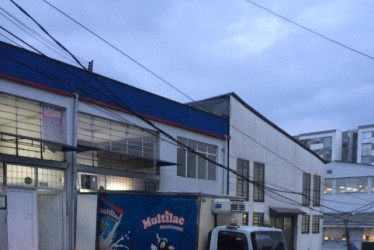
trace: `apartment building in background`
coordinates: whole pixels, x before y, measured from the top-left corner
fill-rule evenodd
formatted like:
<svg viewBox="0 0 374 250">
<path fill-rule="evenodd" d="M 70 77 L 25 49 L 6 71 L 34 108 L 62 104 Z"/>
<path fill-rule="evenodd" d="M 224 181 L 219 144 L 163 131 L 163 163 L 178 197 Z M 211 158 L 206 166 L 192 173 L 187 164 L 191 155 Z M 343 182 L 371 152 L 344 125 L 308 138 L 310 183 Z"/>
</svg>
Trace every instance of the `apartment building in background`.
<svg viewBox="0 0 374 250">
<path fill-rule="evenodd" d="M 322 131 L 302 134 L 295 136 L 301 143 L 315 152 L 328 162 L 337 161 L 356 163 L 369 164 L 374 165 L 374 125 L 364 125 L 357 128 L 345 131 L 335 130 Z"/>
</svg>

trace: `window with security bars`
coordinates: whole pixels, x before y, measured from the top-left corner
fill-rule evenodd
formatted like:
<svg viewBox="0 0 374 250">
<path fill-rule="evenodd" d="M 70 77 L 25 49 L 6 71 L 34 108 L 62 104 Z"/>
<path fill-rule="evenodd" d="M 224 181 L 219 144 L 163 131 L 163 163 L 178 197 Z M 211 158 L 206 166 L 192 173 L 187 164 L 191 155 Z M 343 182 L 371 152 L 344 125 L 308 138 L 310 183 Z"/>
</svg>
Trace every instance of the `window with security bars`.
<svg viewBox="0 0 374 250">
<path fill-rule="evenodd" d="M 178 165 L 177 170 L 177 175 L 189 178 L 193 178 L 209 180 L 216 180 L 216 165 L 215 163 L 217 159 L 217 146 L 189 139 L 179 137 L 178 140 L 181 144 L 178 144 L 177 155 L 177 161 Z M 182 146 L 187 145 L 192 151 Z M 204 157 L 199 156 L 203 155 Z"/>
<path fill-rule="evenodd" d="M 39 187 L 45 189 L 58 189 L 60 190 L 64 188 L 65 182 L 64 170 L 42 168 L 27 166 L 11 164 L 7 164 L 6 169 L 7 186 Z"/>
<path fill-rule="evenodd" d="M 311 197 L 310 198 L 311 186 L 311 175 L 307 173 L 303 173 L 303 179 L 302 196 L 302 205 L 304 206 L 308 206 L 310 205 L 310 201 Z"/>
<path fill-rule="evenodd" d="M 154 174 L 158 173 L 156 165 L 156 161 L 158 157 L 158 134 L 153 131 L 140 128 L 131 125 L 110 120 L 86 114 L 78 113 L 78 124 L 77 141 L 78 147 L 87 146 L 87 151 L 79 152 L 77 156 L 78 164 L 87 165 L 98 167 L 110 168 Z"/>
<path fill-rule="evenodd" d="M 321 176 L 315 175 L 313 177 L 313 206 L 317 206 L 318 207 L 320 206 L 321 194 Z"/>
<path fill-rule="evenodd" d="M 238 197 L 239 196 L 245 198 L 245 200 L 249 200 L 249 180 L 248 182 L 249 176 L 249 161 L 240 159 L 238 159 L 237 162 L 237 174 L 238 172 L 237 179 L 237 187 L 236 192 Z"/>
<path fill-rule="evenodd" d="M 253 213 L 253 226 L 263 226 L 264 224 L 264 213 Z"/>
<path fill-rule="evenodd" d="M 97 174 L 79 172 L 78 175 L 79 178 L 77 179 L 78 185 L 81 191 L 88 190 L 109 190 L 116 191 L 122 190 L 122 191 L 126 190 L 145 191 L 159 191 L 159 181 L 155 180 L 149 180 L 134 178 Z M 87 180 L 91 183 L 83 183 L 84 180 Z M 98 182 L 93 185 L 92 184 L 93 181 Z M 89 178 L 81 178 L 84 177 L 91 177 Z"/>
<path fill-rule="evenodd" d="M 265 165 L 261 163 L 254 163 L 254 167 L 253 186 L 253 200 L 256 202 L 264 202 L 264 197 L 265 191 L 264 193 L 265 185 Z"/>
<path fill-rule="evenodd" d="M 320 216 L 318 215 L 313 215 L 312 218 L 312 233 L 319 233 L 320 229 Z"/>
<path fill-rule="evenodd" d="M 43 141 L 48 141 L 64 143 L 64 132 L 63 125 L 64 113 L 63 109 L 31 100 L 2 93 L 0 93 L 0 153 L 41 159 L 60 161 L 64 161 L 64 154 L 61 147 Z"/>
<path fill-rule="evenodd" d="M 65 180 L 64 171 L 60 170 L 42 168 L 38 168 L 37 170 L 38 174 L 38 185 L 40 188 L 63 189 L 64 187 Z"/>
<path fill-rule="evenodd" d="M 309 233 L 310 221 L 310 216 L 305 214 L 303 214 L 302 217 L 302 224 L 301 231 L 304 235 L 305 234 Z"/>
</svg>

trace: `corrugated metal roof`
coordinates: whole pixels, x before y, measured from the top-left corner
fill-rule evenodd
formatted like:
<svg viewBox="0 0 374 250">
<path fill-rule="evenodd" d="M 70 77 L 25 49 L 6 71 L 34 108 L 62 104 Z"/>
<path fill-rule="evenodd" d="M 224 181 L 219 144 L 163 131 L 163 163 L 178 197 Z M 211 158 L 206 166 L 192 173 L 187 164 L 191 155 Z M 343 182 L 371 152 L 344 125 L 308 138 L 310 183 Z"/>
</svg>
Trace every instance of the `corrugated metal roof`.
<svg viewBox="0 0 374 250">
<path fill-rule="evenodd" d="M 151 93 L 142 90 L 100 75 L 92 73 L 70 65 L 11 45 L 6 43 L 0 42 L 0 77 L 14 80 L 52 91 L 68 94 L 78 93 L 80 97 L 85 98 L 89 101 L 106 104 L 115 107 L 130 109 L 148 118 L 173 125 L 214 136 L 223 137 L 228 134 L 229 125 L 228 120 Z"/>
</svg>

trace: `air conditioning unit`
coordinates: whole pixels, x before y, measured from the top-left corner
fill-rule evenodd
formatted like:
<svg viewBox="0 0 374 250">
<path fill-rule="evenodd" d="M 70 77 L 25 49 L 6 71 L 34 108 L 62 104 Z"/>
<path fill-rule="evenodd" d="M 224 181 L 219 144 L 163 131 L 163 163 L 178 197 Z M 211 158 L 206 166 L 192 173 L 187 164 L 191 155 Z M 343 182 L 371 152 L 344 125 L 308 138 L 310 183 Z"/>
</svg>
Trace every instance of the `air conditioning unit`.
<svg viewBox="0 0 374 250">
<path fill-rule="evenodd" d="M 98 179 L 97 175 L 93 175 L 83 174 L 81 176 L 81 189 L 85 189 L 96 190 L 98 189 Z"/>
<path fill-rule="evenodd" d="M 226 199 L 214 199 L 213 201 L 212 208 L 212 212 L 216 214 L 223 213 L 244 213 L 245 211 L 245 203 L 242 201 Z"/>
</svg>

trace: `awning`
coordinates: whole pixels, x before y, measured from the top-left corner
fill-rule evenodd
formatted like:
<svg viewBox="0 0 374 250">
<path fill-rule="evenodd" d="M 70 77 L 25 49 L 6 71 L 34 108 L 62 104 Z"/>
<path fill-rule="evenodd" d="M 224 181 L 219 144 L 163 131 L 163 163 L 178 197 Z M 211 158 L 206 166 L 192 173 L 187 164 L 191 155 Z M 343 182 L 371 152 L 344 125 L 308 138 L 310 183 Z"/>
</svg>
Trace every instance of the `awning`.
<svg viewBox="0 0 374 250">
<path fill-rule="evenodd" d="M 291 216 L 301 214 L 305 214 L 307 213 L 299 209 L 295 208 L 282 208 L 276 207 L 278 208 L 272 207 L 268 209 L 270 210 L 270 216 Z"/>
<path fill-rule="evenodd" d="M 38 138 L 31 137 L 13 134 L 5 132 L 1 132 L 0 130 L 0 135 L 3 136 L 13 137 L 16 139 L 21 139 L 32 141 L 39 142 L 42 144 L 47 145 L 56 146 L 61 148 L 61 151 L 79 151 L 79 149 L 77 147 L 71 146 L 67 144 L 51 141 Z"/>
<path fill-rule="evenodd" d="M 133 155 L 120 153 L 120 155 L 124 156 L 126 158 L 126 162 L 140 165 L 144 167 L 153 167 L 155 162 L 158 167 L 167 166 L 174 166 L 178 165 L 177 163 L 160 160 L 152 159 L 147 158 Z M 116 154 L 116 152 L 105 150 L 104 150 L 100 148 L 78 144 L 77 147 L 77 152 L 93 151 L 111 153 Z"/>
<path fill-rule="evenodd" d="M 15 138 L 11 140 L 22 140 L 22 139 L 41 143 L 41 145 L 46 145 L 55 146 L 61 149 L 61 151 L 75 151 L 79 152 L 92 151 L 106 151 L 96 147 L 87 146 L 83 145 L 77 145 L 77 147 L 72 146 L 67 144 L 51 141 L 38 138 L 31 137 L 19 135 L 14 134 L 0 131 L 0 136 L 14 137 Z M 128 163 L 129 162 L 131 162 L 143 165 L 144 166 L 148 166 L 153 167 L 154 165 L 154 161 L 156 161 L 156 165 L 159 167 L 166 166 L 174 166 L 178 165 L 177 163 L 164 161 L 162 160 L 150 159 L 142 157 L 129 155 L 126 155 Z"/>
</svg>

